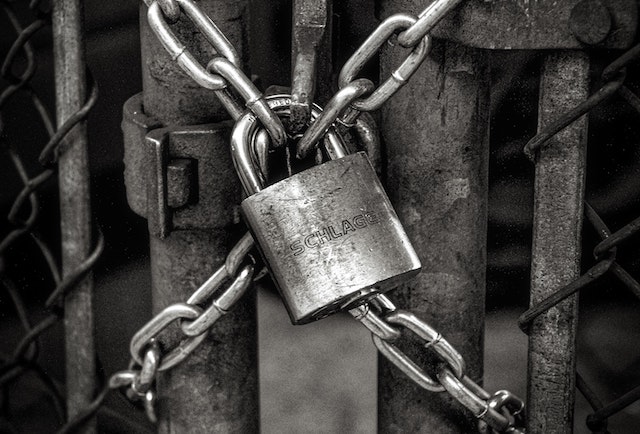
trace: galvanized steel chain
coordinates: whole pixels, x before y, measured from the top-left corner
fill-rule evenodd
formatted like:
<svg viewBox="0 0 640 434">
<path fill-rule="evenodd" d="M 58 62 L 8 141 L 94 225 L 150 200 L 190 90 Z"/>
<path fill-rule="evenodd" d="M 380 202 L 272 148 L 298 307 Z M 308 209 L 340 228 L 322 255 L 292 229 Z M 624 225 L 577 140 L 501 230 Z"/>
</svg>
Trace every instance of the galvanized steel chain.
<svg viewBox="0 0 640 434">
<path fill-rule="evenodd" d="M 184 72 L 202 87 L 215 91 L 216 95 L 233 119 L 237 119 L 243 110 L 235 97 L 228 89 L 229 85 L 238 92 L 245 102 L 246 107 L 254 113 L 261 121 L 268 132 L 275 147 L 285 143 L 287 136 L 281 121 L 268 107 L 261 93 L 242 70 L 240 59 L 234 47 L 207 14 L 205 14 L 193 0 L 144 0 L 148 7 L 147 17 L 150 26 L 163 46 Z M 204 67 L 178 38 L 168 25 L 182 18 L 182 11 L 202 34 L 219 55 L 215 57 Z"/>
<path fill-rule="evenodd" d="M 304 158 L 314 150 L 336 123 L 345 128 L 353 127 L 361 112 L 377 110 L 407 82 L 428 54 L 431 44 L 429 32 L 444 15 L 462 0 L 437 0 L 417 17 L 402 13 L 393 15 L 382 22 L 345 64 L 339 74 L 339 90 L 318 115 L 311 117 L 310 124 L 296 145 L 297 158 Z M 501 391 L 491 395 L 466 376 L 464 359 L 438 332 L 410 312 L 399 310 L 382 294 L 350 309 L 350 313 L 370 330 L 377 349 L 417 384 L 428 391 L 449 393 L 494 431 L 520 433 L 524 415 L 522 401 L 509 392 Z M 165 48 L 182 69 L 200 85 L 215 92 L 234 120 L 242 119 L 242 109 L 229 89 L 229 85 L 244 98 L 246 106 L 261 121 L 268 137 L 261 128 L 252 136 L 252 151 L 262 171 L 261 177 L 268 178 L 266 159 L 270 146 L 278 147 L 286 143 L 288 136 L 279 117 L 269 106 L 263 96 L 241 70 L 239 58 L 234 48 L 210 18 L 191 0 L 144 0 L 149 7 L 148 18 L 151 27 Z M 254 243 L 252 236 L 247 233 L 231 252 L 224 265 L 184 303 L 178 303 L 166 308 L 144 326 L 132 339 L 130 347 L 132 362 L 129 370 L 117 373 L 112 377 L 110 387 L 129 386 L 129 395 L 142 399 L 150 419 L 154 419 L 153 408 L 154 395 L 152 385 L 158 372 L 171 368 L 186 358 L 206 336 L 212 325 L 244 294 L 253 279 L 254 264 L 241 265 Z M 371 80 L 356 77 L 365 65 L 395 34 L 399 45 L 412 49 L 399 67 L 377 89 Z M 203 67 L 173 33 L 168 24 L 180 19 L 183 11 L 219 54 Z M 402 327 L 410 330 L 426 343 L 425 347 L 432 351 L 445 362 L 438 367 L 434 379 L 393 344 L 401 337 Z M 176 320 L 180 320 L 183 339 L 169 351 L 157 342 L 157 336 Z M 205 308 L 200 307 L 230 278 L 232 284 Z"/>
<path fill-rule="evenodd" d="M 254 278 L 254 262 L 249 253 L 253 246 L 253 239 L 247 232 L 231 250 L 225 261 L 208 280 L 197 289 L 185 303 L 175 303 L 165 308 L 144 325 L 132 338 L 130 342 L 131 363 L 128 370 L 118 372 L 111 377 L 110 388 L 129 387 L 128 398 L 143 400 L 149 419 L 154 420 L 153 405 L 156 397 L 152 387 L 158 372 L 167 370 L 182 362 L 202 343 L 217 320 L 227 313 L 248 289 Z M 177 344 L 172 345 L 162 341 L 159 335 L 177 321 L 179 323 L 181 338 Z"/>
<path fill-rule="evenodd" d="M 384 20 L 352 55 L 343 66 L 338 77 L 339 90 L 327 104 L 322 116 L 309 126 L 297 146 L 297 154 L 301 158 L 307 155 L 316 145 L 328 128 L 336 122 L 346 126 L 353 126 L 360 113 L 377 110 L 406 83 L 428 55 L 431 45 L 429 33 L 444 16 L 459 4 L 461 0 L 437 0 L 416 17 L 405 13 L 397 13 Z M 355 79 L 366 63 L 376 56 L 383 45 L 391 42 L 391 38 L 397 34 L 397 43 L 402 47 L 411 49 L 409 54 L 396 70 L 376 88 L 369 79 Z"/>
<path fill-rule="evenodd" d="M 378 295 L 367 303 L 349 310 L 352 316 L 363 324 L 372 334 L 373 341 L 379 352 L 418 385 L 429 392 L 447 392 L 469 410 L 490 429 L 497 432 L 524 433 L 524 402 L 509 391 L 501 390 L 491 395 L 465 374 L 465 361 L 455 348 L 438 332 L 411 312 L 399 309 L 384 295 Z M 424 348 L 434 353 L 443 362 L 438 365 L 434 378 L 412 360 L 393 343 L 402 337 L 402 329 L 409 330 L 425 343 Z"/>
<path fill-rule="evenodd" d="M 491 395 L 465 375 L 465 363 L 463 358 L 443 336 L 412 313 L 397 309 L 387 297 L 380 294 L 370 301 L 350 310 L 351 314 L 371 331 L 373 340 L 379 352 L 417 384 L 426 390 L 433 392 L 447 392 L 487 425 L 488 429 L 498 432 L 522 433 L 524 424 L 524 402 L 510 392 L 502 390 Z M 326 105 L 319 118 L 310 125 L 297 145 L 297 156 L 302 159 L 315 149 L 328 130 L 337 123 L 345 127 L 352 127 L 361 112 L 377 110 L 407 82 L 428 54 L 431 44 L 429 33 L 441 18 L 458 4 L 460 0 L 434 2 L 417 17 L 406 14 L 395 14 L 383 21 L 347 61 L 341 70 L 338 78 L 339 90 Z M 398 68 L 377 89 L 370 80 L 355 78 L 362 68 L 395 33 L 400 46 L 413 49 Z M 429 349 L 445 362 L 438 367 L 435 380 L 393 344 L 402 336 L 399 326 L 410 330 L 426 343 L 425 348 Z"/>
<path fill-rule="evenodd" d="M 306 156 L 332 124 L 337 121 L 350 126 L 354 124 L 360 112 L 376 110 L 404 85 L 428 54 L 430 46 L 429 31 L 462 0 L 440 0 L 433 3 L 416 17 L 405 13 L 395 14 L 383 21 L 344 65 L 339 75 L 340 90 L 327 105 L 326 113 L 310 125 L 297 147 L 298 157 Z M 228 89 L 229 83 L 245 99 L 247 108 L 255 113 L 269 133 L 274 146 L 282 146 L 288 138 L 280 120 L 268 107 L 262 95 L 242 71 L 238 54 L 226 37 L 215 24 L 197 5 L 193 0 L 144 0 L 148 7 L 148 19 L 150 26 L 166 50 L 184 71 L 200 85 L 214 91 L 233 119 L 237 119 L 243 110 Z M 397 32 L 399 45 L 413 49 L 399 67 L 376 90 L 369 80 L 355 78 L 365 64 L 375 56 L 381 47 Z M 213 58 L 205 68 L 180 41 L 171 30 L 168 24 L 178 21 L 182 11 L 220 55 Z"/>
</svg>

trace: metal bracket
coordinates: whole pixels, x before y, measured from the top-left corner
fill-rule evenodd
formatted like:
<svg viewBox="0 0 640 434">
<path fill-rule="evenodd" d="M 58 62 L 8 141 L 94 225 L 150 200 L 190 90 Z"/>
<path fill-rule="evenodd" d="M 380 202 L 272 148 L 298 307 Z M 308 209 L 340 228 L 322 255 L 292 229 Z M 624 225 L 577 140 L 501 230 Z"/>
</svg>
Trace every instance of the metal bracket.
<svg viewBox="0 0 640 434">
<path fill-rule="evenodd" d="M 233 166 L 229 149 L 229 138 L 232 121 L 198 125 L 161 128 L 158 122 L 143 113 L 141 95 L 135 95 L 125 103 L 122 126 L 125 138 L 125 181 L 129 204 L 136 213 L 148 219 L 149 233 L 161 238 L 167 237 L 172 230 L 191 229 L 214 229 L 226 227 L 235 221 L 234 212 L 229 212 L 228 204 L 238 202 L 241 190 Z"/>
<path fill-rule="evenodd" d="M 124 176 L 127 198 L 130 206 L 134 212 L 142 217 L 146 217 L 147 201 L 147 193 L 146 188 L 147 182 L 146 161 L 144 141 L 147 133 L 152 130 L 163 126 L 159 121 L 145 114 L 142 105 L 142 94 L 136 94 L 129 98 L 123 106 L 123 119 L 121 125 L 124 143 L 124 161 L 125 165 Z"/>
<path fill-rule="evenodd" d="M 521 0 L 475 0 L 462 3 L 439 23 L 434 29 L 433 36 L 458 42 L 471 47 L 490 49 L 582 49 L 591 47 L 617 49 L 626 49 L 633 43 L 636 34 L 638 10 L 635 0 L 539 0 L 535 1 Z M 424 9 L 424 0 L 411 0 L 404 2 L 386 0 L 381 2 L 381 16 L 385 17 L 397 11 L 391 9 L 400 3 L 414 12 Z"/>
</svg>

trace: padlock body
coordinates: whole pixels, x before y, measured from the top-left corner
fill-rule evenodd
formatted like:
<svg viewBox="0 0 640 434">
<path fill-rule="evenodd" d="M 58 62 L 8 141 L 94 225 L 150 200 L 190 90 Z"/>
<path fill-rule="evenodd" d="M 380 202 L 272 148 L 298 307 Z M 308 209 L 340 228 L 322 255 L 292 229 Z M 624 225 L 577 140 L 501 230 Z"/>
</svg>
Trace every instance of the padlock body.
<svg viewBox="0 0 640 434">
<path fill-rule="evenodd" d="M 241 205 L 243 214 L 283 299 L 293 324 L 303 324 L 356 305 L 378 293 L 382 293 L 414 277 L 420 270 L 421 264 L 366 154 L 360 152 L 315 166 L 272 185 L 244 200 Z"/>
</svg>

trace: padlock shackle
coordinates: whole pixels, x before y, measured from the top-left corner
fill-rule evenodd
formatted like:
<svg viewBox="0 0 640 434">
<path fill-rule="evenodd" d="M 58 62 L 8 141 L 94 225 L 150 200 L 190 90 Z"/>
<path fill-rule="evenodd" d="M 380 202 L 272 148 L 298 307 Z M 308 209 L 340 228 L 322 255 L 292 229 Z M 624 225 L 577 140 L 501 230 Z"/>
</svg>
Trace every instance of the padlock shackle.
<svg viewBox="0 0 640 434">
<path fill-rule="evenodd" d="M 256 117 L 246 112 L 236 122 L 232 131 L 231 138 L 231 145 L 232 159 L 237 173 L 244 190 L 247 195 L 251 195 L 256 193 L 262 189 L 262 183 L 253 165 L 250 147 L 251 139 L 257 128 Z"/>
<path fill-rule="evenodd" d="M 238 118 L 231 133 L 231 145 L 232 159 L 245 193 L 249 196 L 257 193 L 262 190 L 264 186 L 256 169 L 252 156 L 251 145 L 260 125 L 255 115 L 251 111 L 247 111 Z M 327 153 L 331 159 L 342 158 L 348 154 L 341 138 L 332 126 L 326 133 L 324 144 Z M 280 117 L 286 117 L 290 115 L 291 95 L 274 95 L 266 97 L 267 105 Z M 314 104 L 311 111 L 311 122 L 319 117 L 322 111 L 318 106 Z"/>
</svg>

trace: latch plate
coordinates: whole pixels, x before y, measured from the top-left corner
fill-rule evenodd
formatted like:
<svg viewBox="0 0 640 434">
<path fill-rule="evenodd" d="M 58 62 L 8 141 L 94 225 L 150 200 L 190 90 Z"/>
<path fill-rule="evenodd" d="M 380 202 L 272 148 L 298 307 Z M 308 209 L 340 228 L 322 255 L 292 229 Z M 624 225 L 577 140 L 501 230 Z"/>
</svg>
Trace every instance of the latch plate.
<svg viewBox="0 0 640 434">
<path fill-rule="evenodd" d="M 125 137 L 125 180 L 129 202 L 133 210 L 140 215 L 147 218 L 150 234 L 164 239 L 172 230 L 199 229 L 217 229 L 227 227 L 235 221 L 234 212 L 229 210 L 229 203 L 239 203 L 241 196 L 240 185 L 233 167 L 229 146 L 229 137 L 232 125 L 231 121 L 198 125 L 159 128 L 158 123 L 149 118 L 144 118 L 140 95 L 136 95 L 128 100 L 124 107 L 123 130 Z"/>
</svg>

